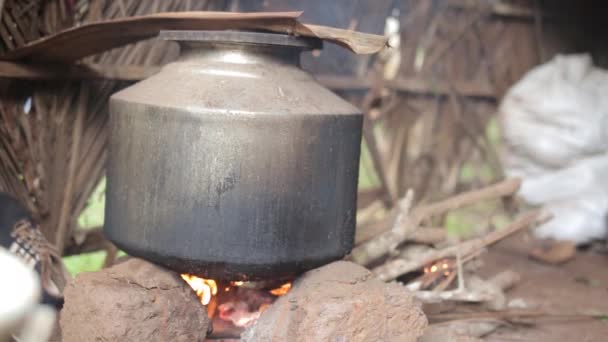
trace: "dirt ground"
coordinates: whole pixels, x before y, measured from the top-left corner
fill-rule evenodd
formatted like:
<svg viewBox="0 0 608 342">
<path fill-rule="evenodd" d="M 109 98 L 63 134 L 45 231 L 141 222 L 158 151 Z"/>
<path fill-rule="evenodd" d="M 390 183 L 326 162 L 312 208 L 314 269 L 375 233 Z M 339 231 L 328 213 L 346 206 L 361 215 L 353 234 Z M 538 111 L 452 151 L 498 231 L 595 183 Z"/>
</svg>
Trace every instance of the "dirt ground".
<svg viewBox="0 0 608 342">
<path fill-rule="evenodd" d="M 484 265 L 480 272 L 483 276 L 495 274 L 497 269 L 509 268 L 521 274 L 523 280 L 508 293 L 509 300 L 521 298 L 525 303 L 553 312 L 565 313 L 584 312 L 608 313 L 608 255 L 589 250 L 579 252 L 574 259 L 560 266 L 547 265 L 530 259 L 527 255 L 533 241 L 525 234 L 519 234 L 491 248 L 489 253 L 484 258 Z M 608 341 L 608 320 L 560 320 L 556 322 L 546 322 L 530 327 L 513 326 L 502 328 L 484 340 L 490 341 L 530 341 L 577 342 Z"/>
</svg>

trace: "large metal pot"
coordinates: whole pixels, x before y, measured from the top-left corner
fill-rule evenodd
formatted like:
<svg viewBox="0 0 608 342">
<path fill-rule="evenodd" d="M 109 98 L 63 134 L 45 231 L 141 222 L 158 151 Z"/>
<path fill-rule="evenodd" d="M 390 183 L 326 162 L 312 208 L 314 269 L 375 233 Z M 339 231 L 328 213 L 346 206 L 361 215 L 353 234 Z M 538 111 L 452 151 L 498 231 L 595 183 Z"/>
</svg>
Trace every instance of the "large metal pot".
<svg viewBox="0 0 608 342">
<path fill-rule="evenodd" d="M 299 68 L 299 56 L 302 50 L 320 48 L 320 41 L 277 34 L 248 32 L 166 31 L 160 37 L 180 42 L 181 54 L 178 60 L 165 66 L 159 73 L 113 95 L 110 100 L 110 137 L 105 231 L 110 239 L 127 252 L 180 271 L 218 279 L 237 280 L 287 277 L 343 257 L 352 247 L 354 236 L 358 169 L 362 116 L 358 110 L 316 82 L 310 75 Z"/>
</svg>

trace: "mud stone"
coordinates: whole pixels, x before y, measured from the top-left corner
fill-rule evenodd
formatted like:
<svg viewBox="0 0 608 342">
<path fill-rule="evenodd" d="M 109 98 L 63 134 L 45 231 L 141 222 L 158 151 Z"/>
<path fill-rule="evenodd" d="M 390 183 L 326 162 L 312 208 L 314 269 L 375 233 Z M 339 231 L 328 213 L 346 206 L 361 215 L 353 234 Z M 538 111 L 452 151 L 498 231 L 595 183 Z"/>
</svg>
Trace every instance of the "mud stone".
<svg viewBox="0 0 608 342">
<path fill-rule="evenodd" d="M 403 286 L 393 283 L 385 283 L 375 278 L 367 269 L 350 262 L 338 261 L 306 273 L 295 282 L 290 292 L 276 301 L 271 307 L 264 311 L 258 321 L 243 333 L 242 340 L 247 342 L 286 341 L 302 342 L 315 341 L 390 341 L 401 342 L 416 341 L 422 334 L 427 325 L 427 320 L 419 305 Z"/>
<path fill-rule="evenodd" d="M 200 303 L 193 291 L 180 278 L 178 274 L 140 259 L 129 259 L 128 261 L 98 272 L 86 273 L 79 275 L 69 283 L 64 292 L 65 302 L 61 315 L 60 324 L 64 342 L 111 341 L 204 341 L 209 325 L 206 310 Z"/>
</svg>

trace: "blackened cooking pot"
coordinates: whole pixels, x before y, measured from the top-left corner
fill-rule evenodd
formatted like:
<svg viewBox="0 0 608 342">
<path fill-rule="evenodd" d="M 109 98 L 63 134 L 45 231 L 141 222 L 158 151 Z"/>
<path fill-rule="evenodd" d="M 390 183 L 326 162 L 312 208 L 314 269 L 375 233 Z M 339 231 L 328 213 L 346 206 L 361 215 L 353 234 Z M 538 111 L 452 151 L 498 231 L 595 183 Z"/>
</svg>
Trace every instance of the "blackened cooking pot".
<svg viewBox="0 0 608 342">
<path fill-rule="evenodd" d="M 183 272 L 224 280 L 243 280 L 288 277 L 342 257 L 353 247 L 358 169 L 362 121 L 362 115 L 358 110 L 319 84 L 298 66 L 301 50 L 320 48 L 320 41 L 277 34 L 252 32 L 164 31 L 160 37 L 180 42 L 181 54 L 178 60 L 165 66 L 159 73 L 113 95 L 110 100 L 110 131 L 105 233 L 117 246 L 129 253 Z"/>
</svg>

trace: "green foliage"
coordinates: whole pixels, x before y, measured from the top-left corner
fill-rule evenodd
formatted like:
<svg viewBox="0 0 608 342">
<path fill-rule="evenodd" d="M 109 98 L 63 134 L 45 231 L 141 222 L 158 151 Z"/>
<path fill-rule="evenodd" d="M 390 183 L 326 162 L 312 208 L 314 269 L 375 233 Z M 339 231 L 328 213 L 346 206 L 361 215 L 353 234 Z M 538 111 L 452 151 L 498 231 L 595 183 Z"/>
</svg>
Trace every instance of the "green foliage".
<svg viewBox="0 0 608 342">
<path fill-rule="evenodd" d="M 499 200 L 493 200 L 489 201 L 483 202 L 474 205 L 449 212 L 446 217 L 445 225 L 448 235 L 464 239 L 469 238 L 473 236 L 482 234 L 492 227 L 497 229 L 501 229 L 508 225 L 509 219 L 506 214 L 499 210 L 500 206 Z"/>
<path fill-rule="evenodd" d="M 74 276 L 80 273 L 85 272 L 91 272 L 96 271 L 102 268 L 106 255 L 106 251 L 97 251 L 99 252 L 87 253 L 73 256 L 65 257 L 64 256 L 63 260 L 69 272 Z"/>
<path fill-rule="evenodd" d="M 106 182 L 104 177 L 100 182 L 87 202 L 87 205 L 78 220 L 79 226 L 83 229 L 89 229 L 99 227 L 103 225 L 105 205 L 105 194 Z M 97 251 L 99 252 L 87 253 L 63 258 L 65 264 L 69 272 L 73 275 L 84 272 L 89 272 L 96 271 L 102 268 L 106 255 L 106 251 Z"/>
<path fill-rule="evenodd" d="M 360 189 L 367 189 L 377 187 L 380 183 L 377 175 L 373 168 L 373 164 L 370 153 L 365 142 L 362 142 L 361 149 L 361 155 L 359 167 L 359 183 L 358 185 Z"/>
<path fill-rule="evenodd" d="M 105 199 L 106 180 L 103 178 L 93 192 L 91 196 L 87 202 L 87 205 L 81 214 L 78 220 L 78 223 L 80 227 L 85 229 L 89 228 L 93 228 L 102 226 L 104 221 Z"/>
</svg>

